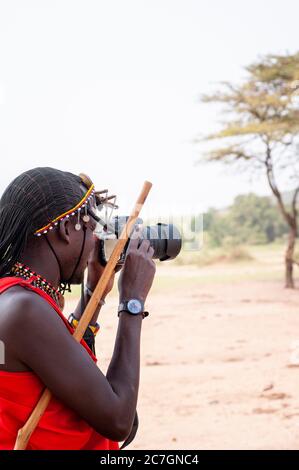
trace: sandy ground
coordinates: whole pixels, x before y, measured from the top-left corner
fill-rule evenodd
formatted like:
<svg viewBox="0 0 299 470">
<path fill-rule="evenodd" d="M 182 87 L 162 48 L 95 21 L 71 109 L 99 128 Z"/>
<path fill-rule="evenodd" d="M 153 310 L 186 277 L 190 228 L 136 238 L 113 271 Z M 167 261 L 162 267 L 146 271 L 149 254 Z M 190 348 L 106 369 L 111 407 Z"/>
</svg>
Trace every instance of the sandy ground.
<svg viewBox="0 0 299 470">
<path fill-rule="evenodd" d="M 299 339 L 299 291 L 284 290 L 282 280 L 260 281 L 241 279 L 233 282 L 200 282 L 193 276 L 195 268 L 179 267 L 173 268 L 164 274 L 186 279 L 190 278 L 190 282 L 168 283 L 166 290 L 154 289 L 147 304 L 152 316 L 144 321 L 142 336 L 142 372 L 138 408 L 140 420 L 139 432 L 130 449 L 299 449 L 299 367 L 294 365 L 296 353 L 292 348 Z M 97 339 L 99 366 L 105 372 L 111 356 L 117 324 L 117 297 L 112 295 L 101 313 L 102 330 Z"/>
</svg>

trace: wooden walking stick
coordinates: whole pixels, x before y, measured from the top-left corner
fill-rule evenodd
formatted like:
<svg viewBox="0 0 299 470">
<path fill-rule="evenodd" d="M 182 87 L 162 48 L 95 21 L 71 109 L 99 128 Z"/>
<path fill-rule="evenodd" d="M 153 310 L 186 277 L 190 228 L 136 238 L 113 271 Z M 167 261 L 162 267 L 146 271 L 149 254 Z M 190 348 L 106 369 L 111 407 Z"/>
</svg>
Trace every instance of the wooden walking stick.
<svg viewBox="0 0 299 470">
<path fill-rule="evenodd" d="M 87 328 L 100 301 L 108 283 L 114 271 L 116 265 L 118 261 L 141 210 L 152 186 L 151 182 L 145 181 L 144 185 L 133 210 L 123 229 L 118 241 L 114 248 L 114 249 L 99 281 L 86 307 L 78 325 L 73 335 L 76 341 L 80 342 Z M 17 438 L 15 443 L 14 450 L 25 450 L 32 434 L 38 424 L 40 419 L 47 407 L 52 396 L 50 390 L 45 389 L 41 397 L 26 423 L 18 432 Z"/>
</svg>

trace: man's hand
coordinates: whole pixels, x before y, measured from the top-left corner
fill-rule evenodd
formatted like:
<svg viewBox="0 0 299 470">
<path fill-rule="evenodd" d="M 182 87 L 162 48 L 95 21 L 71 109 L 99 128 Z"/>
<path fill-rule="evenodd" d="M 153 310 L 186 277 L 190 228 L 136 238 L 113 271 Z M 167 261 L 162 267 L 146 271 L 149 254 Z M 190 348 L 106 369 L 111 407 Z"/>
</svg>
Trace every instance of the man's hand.
<svg viewBox="0 0 299 470">
<path fill-rule="evenodd" d="M 94 249 L 92 251 L 89 257 L 88 264 L 87 286 L 92 290 L 94 290 L 105 268 L 100 264 L 99 258 L 100 240 L 96 237 Z M 108 283 L 103 295 L 103 301 L 108 293 L 112 290 L 115 276 L 115 272 L 114 272 Z"/>
<path fill-rule="evenodd" d="M 136 298 L 144 302 L 152 285 L 155 273 L 156 266 L 152 258 L 154 250 L 150 245 L 149 240 L 141 240 L 139 237 L 131 239 L 127 250 L 125 262 L 118 281 L 119 297 L 120 302 L 127 301 L 133 298 Z"/>
</svg>

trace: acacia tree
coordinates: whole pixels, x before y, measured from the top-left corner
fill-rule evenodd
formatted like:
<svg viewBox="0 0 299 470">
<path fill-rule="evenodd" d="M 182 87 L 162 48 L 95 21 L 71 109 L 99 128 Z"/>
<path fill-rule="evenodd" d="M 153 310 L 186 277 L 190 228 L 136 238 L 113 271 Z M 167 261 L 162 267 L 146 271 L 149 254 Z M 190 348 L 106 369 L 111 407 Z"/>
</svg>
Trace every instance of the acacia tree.
<svg viewBox="0 0 299 470">
<path fill-rule="evenodd" d="M 299 157 L 298 152 L 299 124 L 299 53 L 291 55 L 268 55 L 246 68 L 247 73 L 246 79 L 237 86 L 225 81 L 218 92 L 201 97 L 203 102 L 221 104 L 226 118 L 219 131 L 212 135 L 206 136 L 205 140 L 214 141 L 213 148 L 203 156 L 205 160 L 223 162 L 234 164 L 239 163 L 264 174 L 272 192 L 277 201 L 278 207 L 289 228 L 288 244 L 285 256 L 286 288 L 294 288 L 293 270 L 295 245 L 298 232 L 297 218 L 298 212 L 297 204 L 299 191 Z M 284 200 L 282 188 L 292 191 L 291 202 Z"/>
</svg>

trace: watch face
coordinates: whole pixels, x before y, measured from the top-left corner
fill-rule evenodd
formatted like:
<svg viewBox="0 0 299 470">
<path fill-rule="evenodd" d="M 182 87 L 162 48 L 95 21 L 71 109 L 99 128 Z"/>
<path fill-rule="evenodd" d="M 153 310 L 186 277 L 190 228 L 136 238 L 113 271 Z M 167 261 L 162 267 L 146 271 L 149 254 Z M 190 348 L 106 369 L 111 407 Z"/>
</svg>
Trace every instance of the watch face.
<svg viewBox="0 0 299 470">
<path fill-rule="evenodd" d="M 140 313 L 142 310 L 142 305 L 140 301 L 136 299 L 131 299 L 128 303 L 127 305 L 128 309 L 131 313 L 136 314 Z"/>
</svg>

